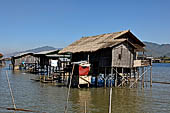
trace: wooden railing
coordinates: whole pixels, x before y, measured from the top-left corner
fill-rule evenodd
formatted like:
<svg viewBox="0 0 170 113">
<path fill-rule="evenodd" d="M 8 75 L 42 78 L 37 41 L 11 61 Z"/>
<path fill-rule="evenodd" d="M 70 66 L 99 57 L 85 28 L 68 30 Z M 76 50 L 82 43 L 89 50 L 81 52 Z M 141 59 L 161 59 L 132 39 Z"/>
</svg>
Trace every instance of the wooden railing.
<svg viewBox="0 0 170 113">
<path fill-rule="evenodd" d="M 151 64 L 150 60 L 134 60 L 134 64 L 133 67 L 137 67 L 148 66 Z"/>
</svg>

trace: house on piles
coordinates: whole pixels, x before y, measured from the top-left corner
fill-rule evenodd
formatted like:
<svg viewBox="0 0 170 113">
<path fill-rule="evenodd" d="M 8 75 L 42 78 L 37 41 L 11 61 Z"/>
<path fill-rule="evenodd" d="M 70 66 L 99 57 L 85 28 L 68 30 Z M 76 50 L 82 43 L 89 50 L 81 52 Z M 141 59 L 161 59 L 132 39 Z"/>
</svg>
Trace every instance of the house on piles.
<svg viewBox="0 0 170 113">
<path fill-rule="evenodd" d="M 95 36 L 83 37 L 79 40 L 75 42 L 63 49 L 59 52 L 60 54 L 71 53 L 72 57 L 71 62 L 87 61 L 90 65 L 90 71 L 87 75 L 93 76 L 97 78 L 100 76 L 98 75 L 103 75 L 103 80 L 105 80 L 105 84 L 106 86 L 106 81 L 108 78 L 112 78 L 114 82 L 113 85 L 118 86 L 122 85 L 128 81 L 129 81 L 129 78 L 135 78 L 140 77 L 139 72 L 139 68 L 143 68 L 149 66 L 151 63 L 147 60 L 145 58 L 141 59 L 138 59 L 138 53 L 140 53 L 144 54 L 145 50 L 145 46 L 144 43 L 139 40 L 130 30 L 126 30 L 126 31 L 117 32 L 98 35 Z M 77 84 L 79 84 L 78 81 Z M 79 76 L 81 75 L 76 75 Z"/>
<path fill-rule="evenodd" d="M 11 57 L 11 61 L 13 69 L 14 70 L 19 70 L 23 68 L 31 68 L 35 66 L 38 61 L 38 60 L 35 56 L 34 58 L 34 54 L 31 52 L 26 52 L 24 53 L 20 53 L 16 55 Z"/>
<path fill-rule="evenodd" d="M 11 59 L 13 70 L 19 70 L 23 69 L 32 73 L 42 74 L 45 75 L 49 75 L 54 73 L 58 73 L 58 75 L 63 75 L 63 73 L 66 74 L 65 69 L 67 64 L 68 65 L 70 61 L 70 55 L 58 55 L 59 49 L 54 49 L 56 50 L 40 51 L 42 52 L 33 53 L 29 52 L 25 53 L 21 53 L 11 57 Z"/>
<path fill-rule="evenodd" d="M 34 53 L 34 55 L 37 59 L 38 57 L 38 64 L 37 68 L 38 66 L 37 71 L 39 72 L 43 72 L 44 74 L 44 72 L 48 75 L 49 75 L 56 73 L 54 74 L 58 73 L 56 74 L 61 75 L 64 73 L 64 74 L 66 73 L 64 69 L 66 68 L 66 65 L 68 65 L 70 61 L 70 55 L 58 55 L 59 49 L 55 49 L 57 50 L 44 51 L 36 53 Z"/>
</svg>

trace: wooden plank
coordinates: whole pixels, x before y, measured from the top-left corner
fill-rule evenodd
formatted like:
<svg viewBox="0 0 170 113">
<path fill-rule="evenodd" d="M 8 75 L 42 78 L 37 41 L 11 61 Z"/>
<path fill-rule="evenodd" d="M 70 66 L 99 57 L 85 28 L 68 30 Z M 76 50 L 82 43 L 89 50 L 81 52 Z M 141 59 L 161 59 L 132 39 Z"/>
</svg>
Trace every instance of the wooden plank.
<svg viewBox="0 0 170 113">
<path fill-rule="evenodd" d="M 80 78 L 86 82 L 90 84 L 92 84 L 87 80 L 85 79 L 80 76 L 78 77 Z"/>
</svg>

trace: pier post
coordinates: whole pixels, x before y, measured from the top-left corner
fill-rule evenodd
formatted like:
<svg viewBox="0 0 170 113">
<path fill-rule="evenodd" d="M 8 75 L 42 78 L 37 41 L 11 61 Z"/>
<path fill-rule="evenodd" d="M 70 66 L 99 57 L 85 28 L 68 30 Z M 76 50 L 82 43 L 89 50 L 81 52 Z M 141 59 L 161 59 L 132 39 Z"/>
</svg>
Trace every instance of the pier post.
<svg viewBox="0 0 170 113">
<path fill-rule="evenodd" d="M 124 68 L 122 66 L 122 78 L 124 75 Z M 125 82 L 122 81 L 122 87 L 124 84 L 123 83 Z"/>
<path fill-rule="evenodd" d="M 110 88 L 109 101 L 109 113 L 113 112 L 112 111 L 111 109 L 112 105 L 112 88 Z"/>
<path fill-rule="evenodd" d="M 115 83 L 115 87 L 117 87 L 117 68 L 116 66 L 116 70 Z M 113 68 L 112 70 L 112 76 L 113 74 Z"/>
<path fill-rule="evenodd" d="M 152 87 L 152 64 L 150 67 L 150 87 Z"/>
<path fill-rule="evenodd" d="M 137 78 L 138 80 L 140 76 L 139 69 L 139 68 L 137 68 L 137 72 L 138 76 L 137 74 Z"/>
<path fill-rule="evenodd" d="M 106 88 L 106 70 L 107 68 L 105 66 L 105 70 L 104 79 L 104 85 Z"/>
<path fill-rule="evenodd" d="M 144 67 L 142 67 L 142 75 L 143 73 L 142 80 L 142 88 L 144 88 L 144 78 L 145 74 L 144 73 Z"/>
<path fill-rule="evenodd" d="M 98 85 L 98 75 L 96 75 L 95 80 L 95 87 L 99 86 Z"/>
<path fill-rule="evenodd" d="M 133 69 L 134 78 L 136 81 L 136 68 Z"/>
</svg>

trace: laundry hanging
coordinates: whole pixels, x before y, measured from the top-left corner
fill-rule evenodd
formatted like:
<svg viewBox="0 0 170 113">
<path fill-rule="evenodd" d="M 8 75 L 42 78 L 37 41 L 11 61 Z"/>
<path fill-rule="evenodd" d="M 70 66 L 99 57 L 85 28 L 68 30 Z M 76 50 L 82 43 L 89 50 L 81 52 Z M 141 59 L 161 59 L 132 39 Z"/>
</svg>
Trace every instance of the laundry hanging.
<svg viewBox="0 0 170 113">
<path fill-rule="evenodd" d="M 83 66 L 79 65 L 79 75 L 81 76 L 88 75 L 89 71 L 90 71 L 90 67 L 88 66 Z"/>
</svg>

